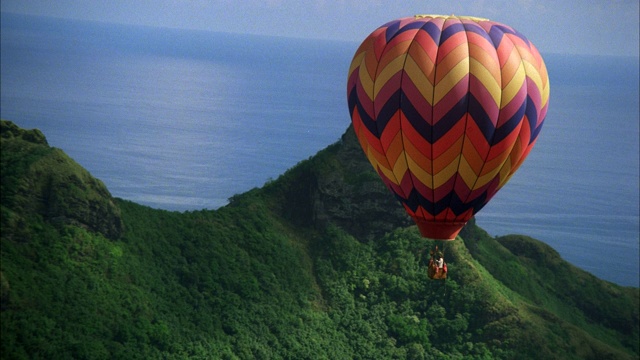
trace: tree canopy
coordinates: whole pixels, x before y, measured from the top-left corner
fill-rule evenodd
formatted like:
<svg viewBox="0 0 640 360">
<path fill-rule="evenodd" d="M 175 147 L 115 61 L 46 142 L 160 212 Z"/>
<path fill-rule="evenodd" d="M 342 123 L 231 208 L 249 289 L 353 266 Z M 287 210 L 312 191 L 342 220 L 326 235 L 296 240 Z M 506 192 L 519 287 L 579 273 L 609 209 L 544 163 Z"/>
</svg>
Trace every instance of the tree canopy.
<svg viewBox="0 0 640 360">
<path fill-rule="evenodd" d="M 72 358 L 100 359 L 105 358 L 336 359 L 425 359 L 598 358 L 633 359 L 638 357 L 638 288 L 624 288 L 601 280 L 563 261 L 553 249 L 534 239 L 518 235 L 494 238 L 471 222 L 460 232 L 461 239 L 446 244 L 445 254 L 451 276 L 445 282 L 427 279 L 428 250 L 436 244 L 423 237 L 377 178 L 360 152 L 351 129 L 337 142 L 262 187 L 231 197 L 229 205 L 217 210 L 178 212 L 159 210 L 112 197 L 104 185 L 58 149 L 51 148 L 38 130 L 24 130 L 3 120 L 1 132 L 1 342 L 1 359 Z"/>
</svg>

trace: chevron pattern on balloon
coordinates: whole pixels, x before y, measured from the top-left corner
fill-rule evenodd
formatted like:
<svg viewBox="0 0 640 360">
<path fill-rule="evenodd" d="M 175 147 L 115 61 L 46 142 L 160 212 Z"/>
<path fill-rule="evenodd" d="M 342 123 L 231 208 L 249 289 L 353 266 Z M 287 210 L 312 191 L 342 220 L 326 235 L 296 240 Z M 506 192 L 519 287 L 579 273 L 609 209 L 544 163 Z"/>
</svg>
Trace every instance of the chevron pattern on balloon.
<svg viewBox="0 0 640 360">
<path fill-rule="evenodd" d="M 437 221 L 464 223 L 482 208 L 511 177 L 534 146 L 547 112 L 549 95 L 549 83 L 546 67 L 537 49 L 524 36 L 508 26 L 484 19 L 449 16 L 417 16 L 392 21 L 375 30 L 356 51 L 350 67 L 347 85 L 348 104 L 355 132 L 368 159 L 385 183 L 416 221 L 426 222 Z"/>
</svg>

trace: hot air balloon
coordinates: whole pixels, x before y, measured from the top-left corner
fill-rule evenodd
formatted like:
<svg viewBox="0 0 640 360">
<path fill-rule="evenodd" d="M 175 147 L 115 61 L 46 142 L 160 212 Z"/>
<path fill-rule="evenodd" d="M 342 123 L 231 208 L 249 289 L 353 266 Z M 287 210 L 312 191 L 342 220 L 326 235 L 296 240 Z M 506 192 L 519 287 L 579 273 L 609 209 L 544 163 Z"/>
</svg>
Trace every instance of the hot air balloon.
<svg viewBox="0 0 640 360">
<path fill-rule="evenodd" d="M 348 104 L 354 130 L 366 156 L 389 190 L 394 194 L 417 224 L 422 236 L 437 240 L 453 240 L 468 221 L 507 183 L 534 146 L 548 110 L 549 80 L 545 65 L 537 49 L 527 38 L 509 26 L 482 18 L 455 16 L 419 15 L 391 21 L 372 32 L 357 49 L 349 69 L 347 88 Z"/>
</svg>

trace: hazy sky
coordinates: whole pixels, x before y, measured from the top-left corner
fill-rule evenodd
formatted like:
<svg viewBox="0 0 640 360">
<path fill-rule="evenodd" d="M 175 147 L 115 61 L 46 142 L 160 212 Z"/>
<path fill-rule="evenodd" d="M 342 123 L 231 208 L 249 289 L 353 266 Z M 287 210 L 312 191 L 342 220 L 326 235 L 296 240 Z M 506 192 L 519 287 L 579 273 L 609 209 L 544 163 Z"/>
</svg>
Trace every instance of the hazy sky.
<svg viewBox="0 0 640 360">
<path fill-rule="evenodd" d="M 361 41 L 378 26 L 396 18 L 418 14 L 443 14 L 470 15 L 488 18 L 512 26 L 527 36 L 542 52 L 627 55 L 639 56 L 639 0 L 497 0 L 493 1 L 411 0 L 192 0 L 1 0 L 1 11 L 60 17 L 145 25 L 296 37 Z"/>
</svg>

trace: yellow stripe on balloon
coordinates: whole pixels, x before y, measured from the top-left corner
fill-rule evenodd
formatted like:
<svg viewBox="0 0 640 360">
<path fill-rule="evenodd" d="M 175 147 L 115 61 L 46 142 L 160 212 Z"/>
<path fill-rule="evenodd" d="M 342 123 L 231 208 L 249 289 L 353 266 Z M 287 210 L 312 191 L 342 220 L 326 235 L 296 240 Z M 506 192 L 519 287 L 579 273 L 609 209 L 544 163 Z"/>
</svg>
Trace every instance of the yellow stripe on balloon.
<svg viewBox="0 0 640 360">
<path fill-rule="evenodd" d="M 528 62 L 524 61 L 523 62 L 527 77 L 534 82 L 536 86 L 542 94 L 544 87 L 542 79 L 538 69 L 532 64 Z"/>
<path fill-rule="evenodd" d="M 500 83 L 502 78 L 499 60 L 495 50 L 492 46 L 488 48 L 474 43 L 469 43 L 469 56 L 477 61 L 481 66 L 486 68 L 490 73 L 493 79 L 498 83 Z"/>
<path fill-rule="evenodd" d="M 525 69 L 521 62 L 517 69 L 510 81 L 507 83 L 502 92 L 502 101 L 501 106 L 503 108 L 509 104 L 518 93 L 522 87 L 525 82 L 526 74 Z"/>
<path fill-rule="evenodd" d="M 427 171 L 431 167 L 424 167 L 419 164 L 411 157 L 407 157 L 407 165 L 412 174 L 423 184 L 429 189 L 433 189 L 432 178 L 431 174 Z"/>
<path fill-rule="evenodd" d="M 445 75 L 462 60 L 469 57 L 469 50 L 467 42 L 460 42 L 454 46 L 453 46 L 447 53 L 443 47 L 440 48 L 437 57 L 437 66 L 436 83 L 440 82 Z M 448 39 L 447 43 L 456 41 L 453 39 Z M 457 40 L 461 40 L 461 36 L 457 36 Z"/>
<path fill-rule="evenodd" d="M 496 167 L 492 170 L 484 175 L 478 177 L 474 186 L 471 190 L 476 190 L 481 188 L 486 185 L 494 179 L 501 169 L 500 165 Z"/>
<path fill-rule="evenodd" d="M 490 70 L 477 60 L 473 58 L 470 58 L 470 73 L 474 75 L 482 84 L 485 88 L 490 94 L 495 103 L 499 107 L 500 105 L 500 100 L 502 91 L 499 80 L 496 79 L 495 76 Z"/>
<path fill-rule="evenodd" d="M 459 154 L 449 165 L 445 167 L 439 172 L 433 175 L 434 188 L 437 188 L 441 186 L 451 179 L 455 175 L 458 170 L 460 160 L 461 156 Z"/>
<path fill-rule="evenodd" d="M 413 83 L 417 88 L 421 94 L 424 99 L 431 105 L 433 97 L 434 87 L 428 76 L 423 72 L 423 68 L 418 65 L 412 57 L 407 57 L 404 69 L 405 72 Z"/>
<path fill-rule="evenodd" d="M 348 73 L 348 77 L 351 77 L 352 73 L 361 65 L 366 54 L 366 52 L 362 52 L 355 55 L 351 63 Z"/>
<path fill-rule="evenodd" d="M 406 54 L 401 54 L 393 60 L 389 62 L 389 64 L 380 71 L 375 80 L 375 85 L 373 95 L 374 100 L 380 91 L 391 77 L 395 75 L 400 71 L 402 71 L 406 56 Z"/>
<path fill-rule="evenodd" d="M 373 167 L 377 171 L 379 171 L 386 175 L 385 176 L 391 180 L 395 179 L 391 171 L 381 163 L 379 162 L 373 153 L 369 152 L 366 153 L 367 158 Z"/>
<path fill-rule="evenodd" d="M 369 100 L 373 101 L 374 85 L 373 79 L 369 76 L 369 73 L 363 63 L 359 68 L 359 79 L 363 89 L 369 99 Z"/>
<path fill-rule="evenodd" d="M 376 149 L 370 146 L 367 149 L 367 157 L 371 163 L 375 165 L 374 167 L 378 167 L 386 169 L 390 169 L 390 167 L 387 158 L 383 155 L 385 154 L 380 154 Z"/>
<path fill-rule="evenodd" d="M 458 172 L 459 177 L 463 179 L 467 187 L 471 189 L 476 181 L 477 175 L 465 157 L 461 157 L 459 165 Z"/>
<path fill-rule="evenodd" d="M 542 102 L 542 107 L 543 107 L 548 103 L 550 95 L 550 89 L 548 76 L 543 77 L 543 79 L 544 81 L 545 79 L 545 84 L 543 89 L 541 98 Z"/>
<path fill-rule="evenodd" d="M 465 57 L 444 76 L 438 83 L 435 88 L 435 91 L 433 105 L 436 105 L 444 97 L 468 74 L 469 64 L 469 58 Z"/>
<path fill-rule="evenodd" d="M 406 152 L 402 151 L 396 160 L 393 169 L 393 173 L 398 185 L 399 184 L 400 184 L 403 178 L 408 170 L 407 158 L 405 153 Z"/>
<path fill-rule="evenodd" d="M 462 150 L 463 157 L 469 164 L 473 168 L 474 173 L 479 174 L 481 172 L 485 162 L 483 156 L 481 156 L 473 145 L 472 140 L 465 136 L 465 145 Z"/>
<path fill-rule="evenodd" d="M 506 59 L 500 58 L 501 64 L 501 81 L 503 86 L 511 80 L 516 72 L 521 65 L 522 60 L 518 53 L 512 45 L 510 50 L 506 56 Z M 505 56 L 505 53 L 498 53 L 498 56 Z M 500 48 L 506 48 L 509 46 L 505 45 Z"/>
<path fill-rule="evenodd" d="M 419 148 L 415 145 L 405 136 L 403 136 L 403 142 L 405 150 L 409 163 L 414 163 L 421 168 L 427 171 L 431 170 L 432 166 L 432 162 L 427 156 L 422 153 Z"/>
<path fill-rule="evenodd" d="M 399 155 L 404 152 L 402 131 L 398 131 L 393 137 L 389 143 L 388 147 L 385 150 L 386 156 L 389 161 L 390 166 L 393 167 Z"/>
</svg>

